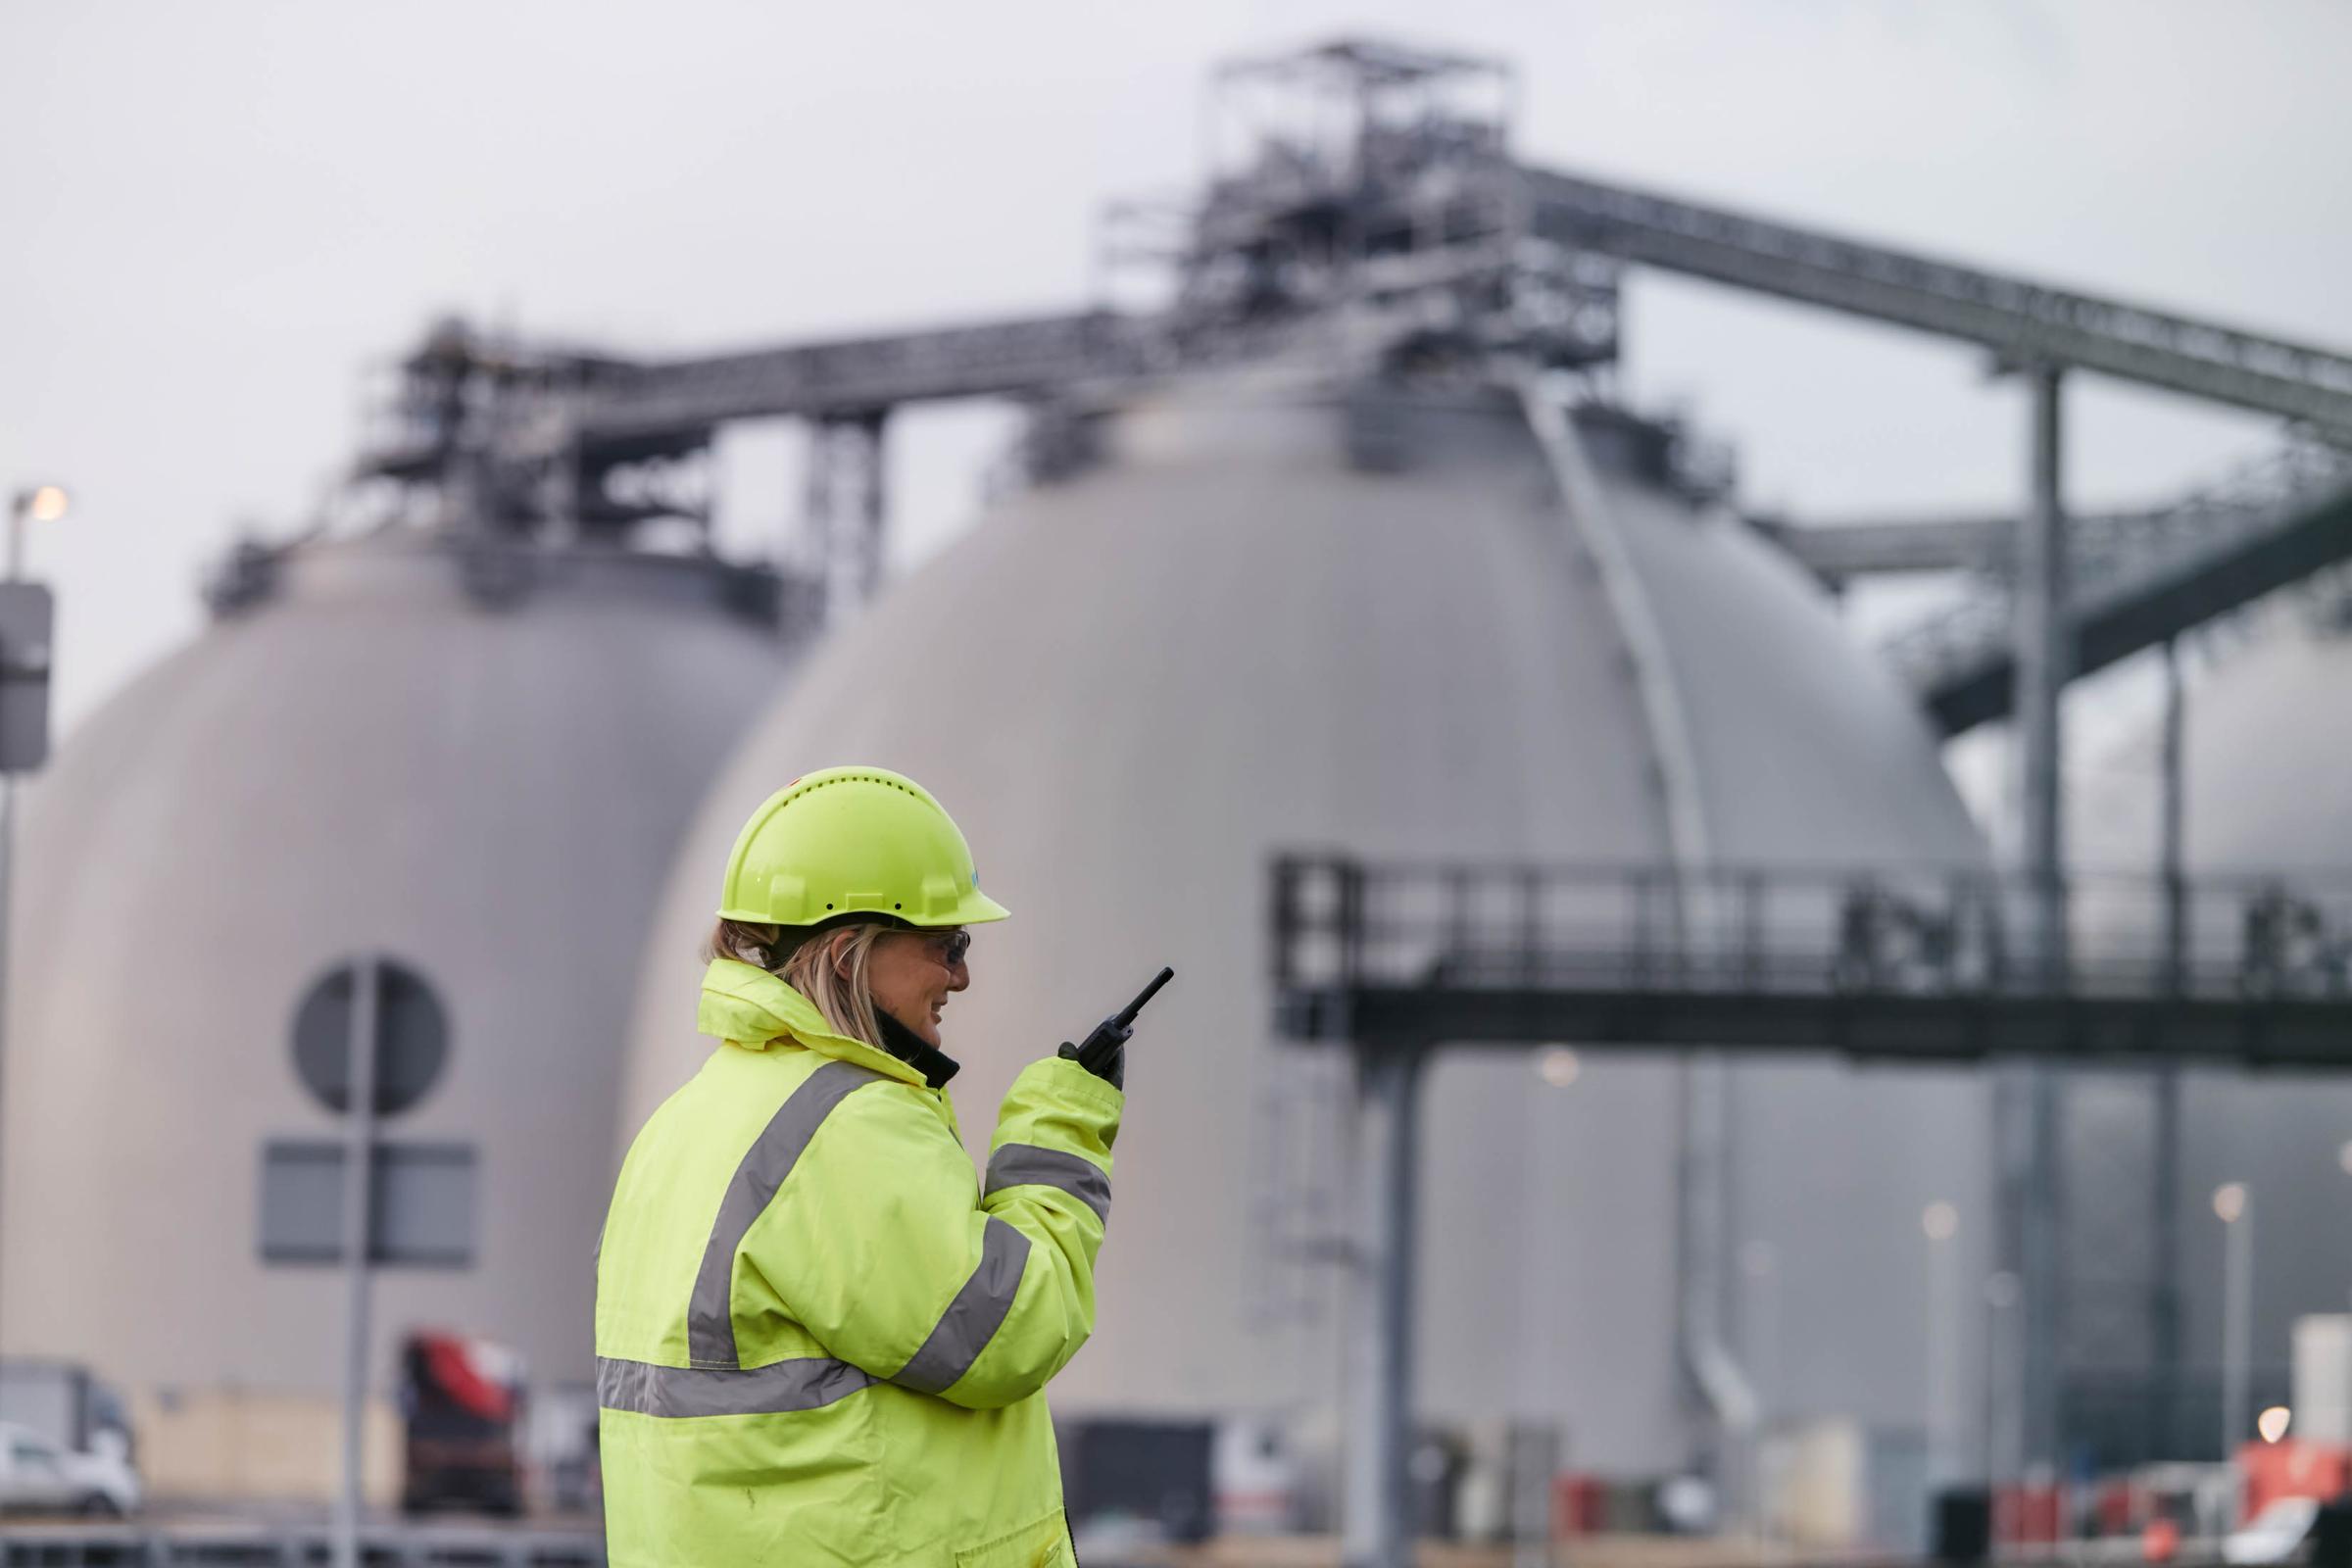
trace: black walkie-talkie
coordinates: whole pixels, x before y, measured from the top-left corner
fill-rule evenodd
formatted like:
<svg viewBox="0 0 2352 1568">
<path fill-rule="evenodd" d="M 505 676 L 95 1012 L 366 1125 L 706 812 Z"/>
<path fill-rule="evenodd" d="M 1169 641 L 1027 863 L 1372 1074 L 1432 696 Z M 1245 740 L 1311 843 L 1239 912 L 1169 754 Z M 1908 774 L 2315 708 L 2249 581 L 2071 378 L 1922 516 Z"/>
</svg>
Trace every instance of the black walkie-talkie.
<svg viewBox="0 0 2352 1568">
<path fill-rule="evenodd" d="M 1080 1044 L 1062 1043 L 1056 1054 L 1069 1058 L 1115 1085 L 1123 1086 L 1123 1046 L 1131 1036 L 1136 1015 L 1173 976 L 1173 969 L 1165 966 L 1124 1008 L 1102 1021 Z"/>
</svg>

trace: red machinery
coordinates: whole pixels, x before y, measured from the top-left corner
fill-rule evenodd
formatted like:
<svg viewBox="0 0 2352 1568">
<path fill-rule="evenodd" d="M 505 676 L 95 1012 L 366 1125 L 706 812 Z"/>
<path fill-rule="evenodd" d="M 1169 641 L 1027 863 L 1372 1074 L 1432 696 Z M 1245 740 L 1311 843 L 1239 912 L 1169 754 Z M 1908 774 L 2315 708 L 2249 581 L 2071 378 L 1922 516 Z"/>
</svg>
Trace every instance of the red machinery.
<svg viewBox="0 0 2352 1568">
<path fill-rule="evenodd" d="M 406 1423 L 402 1508 L 411 1513 L 445 1508 L 470 1509 L 513 1516 L 522 1512 L 523 1496 L 519 1434 L 523 1397 L 520 1358 L 501 1346 L 450 1334 L 421 1332 L 409 1335 L 403 1349 L 402 1405 Z"/>
</svg>

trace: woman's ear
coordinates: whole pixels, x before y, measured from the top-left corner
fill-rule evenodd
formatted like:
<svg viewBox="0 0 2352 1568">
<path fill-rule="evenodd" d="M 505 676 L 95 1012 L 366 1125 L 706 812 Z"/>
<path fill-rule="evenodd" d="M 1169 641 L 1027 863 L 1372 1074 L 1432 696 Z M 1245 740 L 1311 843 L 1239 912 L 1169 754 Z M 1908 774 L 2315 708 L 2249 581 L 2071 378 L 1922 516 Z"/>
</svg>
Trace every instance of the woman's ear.
<svg viewBox="0 0 2352 1568">
<path fill-rule="evenodd" d="M 851 978 L 844 955 L 844 951 L 856 934 L 854 928 L 845 927 L 828 939 L 827 960 L 838 979 L 846 982 Z"/>
</svg>

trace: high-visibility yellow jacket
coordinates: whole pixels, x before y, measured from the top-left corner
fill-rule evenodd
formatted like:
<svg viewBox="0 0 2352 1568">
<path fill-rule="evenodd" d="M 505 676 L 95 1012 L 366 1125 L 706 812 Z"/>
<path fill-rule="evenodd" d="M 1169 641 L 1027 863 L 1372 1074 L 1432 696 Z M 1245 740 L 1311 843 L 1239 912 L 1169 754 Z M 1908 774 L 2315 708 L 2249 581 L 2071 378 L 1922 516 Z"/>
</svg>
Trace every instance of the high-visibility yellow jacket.
<svg viewBox="0 0 2352 1568">
<path fill-rule="evenodd" d="M 1124 1097 L 1073 1061 L 1048 1057 L 1023 1070 L 1004 1102 L 984 1180 L 977 1180 L 947 1097 L 905 1061 L 831 1032 L 809 1001 L 759 967 L 718 959 L 705 979 L 700 1023 L 726 1042 L 640 1131 L 624 1162 L 600 1247 L 595 1326 L 609 1558 L 612 1565 L 935 1565 L 939 1568 L 1065 1568 L 1072 1558 L 1044 1387 L 1092 1333 L 1095 1262 L 1108 1209 L 1110 1154 Z"/>
</svg>

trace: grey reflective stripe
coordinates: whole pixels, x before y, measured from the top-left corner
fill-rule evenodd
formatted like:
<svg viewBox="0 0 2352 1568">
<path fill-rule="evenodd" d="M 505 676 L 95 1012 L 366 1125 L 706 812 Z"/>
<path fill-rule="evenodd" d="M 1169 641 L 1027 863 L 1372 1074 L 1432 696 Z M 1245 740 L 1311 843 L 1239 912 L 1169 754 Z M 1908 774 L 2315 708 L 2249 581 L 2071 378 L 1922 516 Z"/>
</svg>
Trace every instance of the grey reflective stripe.
<svg viewBox="0 0 2352 1568">
<path fill-rule="evenodd" d="M 988 1162 L 983 1197 L 1004 1188 L 1026 1185 L 1050 1186 L 1074 1196 L 1106 1220 L 1110 1200 L 1109 1177 L 1100 1166 L 1080 1155 L 1034 1145 L 1008 1144 L 997 1149 Z"/>
<path fill-rule="evenodd" d="M 822 1407 L 876 1382 L 869 1374 L 846 1362 L 824 1357 L 786 1360 L 751 1370 L 684 1368 L 599 1356 L 597 1364 L 598 1397 L 603 1408 L 664 1418 L 680 1418 L 793 1412 Z"/>
<path fill-rule="evenodd" d="M 735 1171 L 720 1205 L 693 1288 L 688 1316 L 688 1357 L 694 1367 L 731 1369 L 740 1365 L 731 1308 L 733 1260 L 744 1236 L 770 1202 L 811 1138 L 835 1105 L 850 1093 L 883 1075 L 845 1061 L 832 1060 L 817 1068 L 786 1101 L 760 1135 Z"/>
<path fill-rule="evenodd" d="M 890 1381 L 927 1394 L 941 1394 L 964 1375 L 997 1331 L 1013 1305 L 1031 1245 L 1028 1237 L 1004 1221 L 992 1217 L 985 1227 L 982 1258 L 921 1348 Z"/>
</svg>

